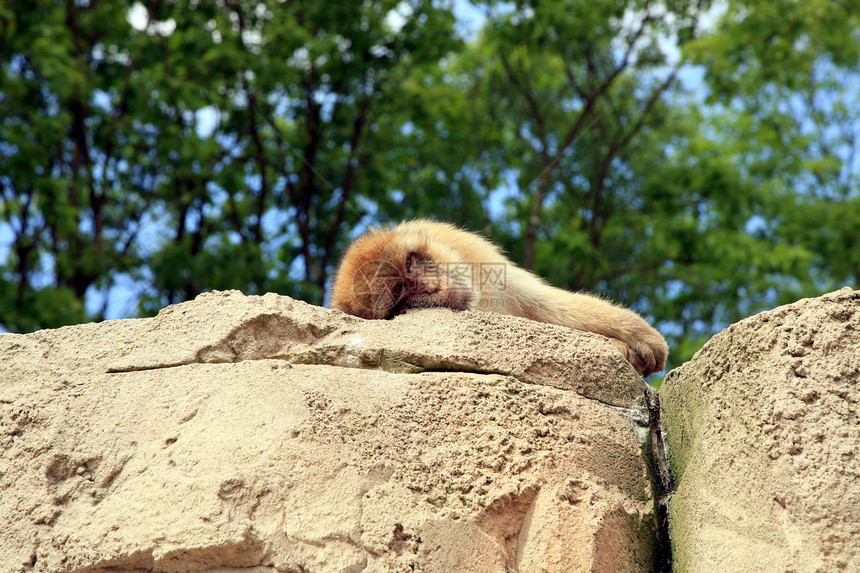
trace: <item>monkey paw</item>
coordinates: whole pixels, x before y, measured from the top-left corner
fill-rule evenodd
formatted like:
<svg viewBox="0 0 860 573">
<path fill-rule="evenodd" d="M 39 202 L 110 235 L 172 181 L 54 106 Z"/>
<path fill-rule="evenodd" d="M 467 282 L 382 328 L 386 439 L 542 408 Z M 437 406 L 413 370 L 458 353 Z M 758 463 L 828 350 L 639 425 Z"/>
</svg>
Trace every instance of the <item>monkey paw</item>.
<svg viewBox="0 0 860 573">
<path fill-rule="evenodd" d="M 668 347 L 664 339 L 655 331 L 645 337 L 631 340 L 627 342 L 614 338 L 610 338 L 611 342 L 618 348 L 638 373 L 645 376 L 664 370 L 668 353 Z"/>
</svg>

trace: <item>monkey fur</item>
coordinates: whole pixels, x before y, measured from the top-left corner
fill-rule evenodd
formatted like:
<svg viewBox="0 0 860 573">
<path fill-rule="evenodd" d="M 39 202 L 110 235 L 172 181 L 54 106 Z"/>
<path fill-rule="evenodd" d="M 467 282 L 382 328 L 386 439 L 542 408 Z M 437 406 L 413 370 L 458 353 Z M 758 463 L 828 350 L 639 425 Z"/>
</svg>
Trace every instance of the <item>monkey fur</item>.
<svg viewBox="0 0 860 573">
<path fill-rule="evenodd" d="M 345 253 L 332 286 L 331 307 L 368 320 L 390 318 L 410 308 L 436 307 L 497 312 L 607 336 L 640 374 L 646 376 L 664 369 L 668 351 L 664 338 L 636 313 L 595 296 L 570 292 L 548 285 L 543 279 L 511 263 L 494 244 L 484 238 L 449 224 L 427 220 L 413 220 L 386 229 L 374 229 L 355 240 Z"/>
</svg>

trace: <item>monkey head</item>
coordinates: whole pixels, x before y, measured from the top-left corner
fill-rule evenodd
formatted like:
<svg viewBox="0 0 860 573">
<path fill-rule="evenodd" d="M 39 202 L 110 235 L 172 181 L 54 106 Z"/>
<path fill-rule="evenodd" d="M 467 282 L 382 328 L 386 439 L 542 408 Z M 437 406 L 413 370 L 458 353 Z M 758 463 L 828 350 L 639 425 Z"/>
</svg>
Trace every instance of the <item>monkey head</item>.
<svg viewBox="0 0 860 573">
<path fill-rule="evenodd" d="M 383 231 L 376 231 L 358 239 L 345 254 L 332 287 L 331 307 L 353 315 L 370 319 L 390 318 L 411 308 L 446 307 L 460 310 L 468 308 L 472 293 L 468 289 L 458 288 L 450 269 L 421 237 L 406 237 Z"/>
</svg>

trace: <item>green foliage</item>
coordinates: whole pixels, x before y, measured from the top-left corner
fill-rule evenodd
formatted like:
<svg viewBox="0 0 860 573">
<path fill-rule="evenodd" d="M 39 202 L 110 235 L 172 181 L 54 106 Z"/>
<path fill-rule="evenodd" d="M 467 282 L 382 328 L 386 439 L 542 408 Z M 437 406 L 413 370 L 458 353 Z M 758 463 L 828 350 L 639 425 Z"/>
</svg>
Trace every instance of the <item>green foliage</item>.
<svg viewBox="0 0 860 573">
<path fill-rule="evenodd" d="M 859 281 L 860 203 L 858 187 L 860 128 L 860 2 L 733 0 L 726 2 L 625 0 L 484 2 L 473 6 L 485 14 L 475 37 L 457 37 L 453 3 L 418 0 L 324 3 L 302 0 L 272 5 L 250 0 L 215 3 L 162 2 L 146 5 L 131 2 L 57 3 L 32 0 L 0 6 L 0 328 L 23 331 L 109 317 L 109 301 L 124 294 L 143 315 L 210 289 L 238 288 L 250 293 L 276 291 L 320 304 L 340 251 L 365 226 L 419 216 L 446 219 L 493 236 L 514 259 L 562 287 L 600 292 L 631 305 L 669 335 L 674 365 L 686 360 L 718 329 L 762 309 Z"/>
</svg>

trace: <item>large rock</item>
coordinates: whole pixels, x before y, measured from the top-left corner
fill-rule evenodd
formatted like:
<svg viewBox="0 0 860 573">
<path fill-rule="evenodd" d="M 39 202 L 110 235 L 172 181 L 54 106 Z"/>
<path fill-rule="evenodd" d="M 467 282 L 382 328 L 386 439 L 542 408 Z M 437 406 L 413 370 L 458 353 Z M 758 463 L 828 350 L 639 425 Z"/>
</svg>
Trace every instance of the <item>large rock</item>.
<svg viewBox="0 0 860 573">
<path fill-rule="evenodd" d="M 539 571 L 639 572 L 653 569 L 655 528 L 653 489 L 643 442 L 647 434 L 643 382 L 605 338 L 501 315 L 430 310 L 410 313 L 391 321 L 365 321 L 275 295 L 248 297 L 234 292 L 202 295 L 195 301 L 167 308 L 153 319 L 122 320 L 0 338 L 0 572 L 155 572 L 467 571 L 478 572 Z"/>
<path fill-rule="evenodd" d="M 670 503 L 670 529 L 677 572 L 815 572 L 860 571 L 860 333 L 860 291 L 845 289 L 818 298 L 805 300 L 748 318 L 713 337 L 692 360 L 669 374 L 661 388 L 662 418 L 670 464 L 678 488 Z"/>
</svg>

